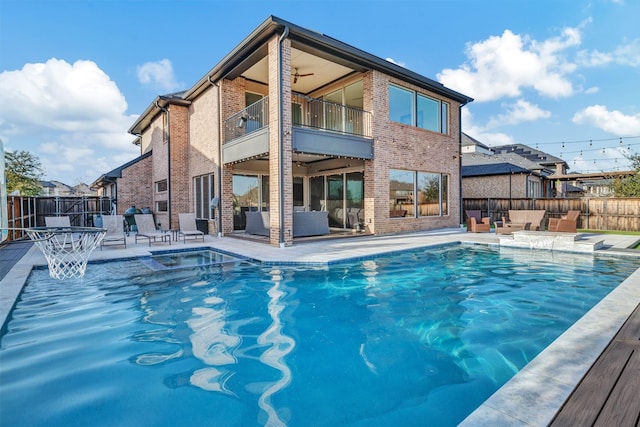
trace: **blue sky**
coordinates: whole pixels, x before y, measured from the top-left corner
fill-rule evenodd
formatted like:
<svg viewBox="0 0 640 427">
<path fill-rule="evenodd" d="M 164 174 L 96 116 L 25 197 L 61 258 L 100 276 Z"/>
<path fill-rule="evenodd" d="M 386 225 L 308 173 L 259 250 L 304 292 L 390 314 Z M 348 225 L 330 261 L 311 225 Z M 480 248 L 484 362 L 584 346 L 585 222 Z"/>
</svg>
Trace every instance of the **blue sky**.
<svg viewBox="0 0 640 427">
<path fill-rule="evenodd" d="M 626 155 L 640 152 L 640 0 L 540 0 L 468 1 L 298 0 L 294 1 L 142 0 L 115 1 L 52 0 L 0 0 L 0 136 L 6 150 L 27 150 L 39 157 L 45 169 L 45 178 L 71 184 L 90 183 L 104 173 L 140 155 L 127 128 L 158 95 L 189 88 L 271 14 L 327 35 L 438 81 L 476 99 L 463 110 L 463 131 L 489 145 L 522 143 L 563 158 L 574 172 L 628 169 Z"/>
</svg>

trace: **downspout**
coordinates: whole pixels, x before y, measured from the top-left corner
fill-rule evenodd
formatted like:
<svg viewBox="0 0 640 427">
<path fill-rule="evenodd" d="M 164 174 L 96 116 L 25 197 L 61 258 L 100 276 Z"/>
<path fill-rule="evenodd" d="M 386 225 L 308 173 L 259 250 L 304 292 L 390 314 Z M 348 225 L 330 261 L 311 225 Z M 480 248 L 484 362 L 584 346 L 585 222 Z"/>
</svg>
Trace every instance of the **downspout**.
<svg viewBox="0 0 640 427">
<path fill-rule="evenodd" d="M 171 188 L 171 154 L 170 147 L 171 149 L 170 136 L 170 115 L 168 109 L 160 106 L 157 100 L 155 102 L 155 106 L 166 114 L 167 130 L 167 194 L 168 198 L 167 201 L 168 225 L 168 229 L 172 229 L 171 222 L 171 201 L 172 197 Z"/>
<path fill-rule="evenodd" d="M 221 89 L 219 84 L 215 83 L 211 80 L 211 76 L 207 77 L 209 83 L 217 88 L 218 92 L 218 109 L 219 115 L 218 119 L 219 129 L 218 158 L 218 164 L 217 173 L 218 171 L 217 190 L 219 199 L 217 225 L 217 232 L 218 237 L 222 237 L 222 166 L 222 149 L 223 141 L 222 101 Z"/>
<path fill-rule="evenodd" d="M 284 149 L 283 145 L 284 141 L 283 118 L 283 105 L 282 80 L 283 76 L 282 69 L 282 41 L 289 35 L 289 27 L 285 25 L 283 34 L 280 37 L 278 41 L 278 110 L 279 118 L 278 122 L 279 126 L 279 190 L 280 216 L 279 239 L 279 247 L 285 248 L 284 227 L 285 222 L 284 207 L 284 192 L 283 188 L 284 180 L 284 165 L 283 163 Z"/>
<path fill-rule="evenodd" d="M 460 104 L 459 109 L 459 115 L 458 119 L 459 129 L 458 169 L 459 173 L 459 219 L 460 227 L 462 227 L 464 218 L 463 214 L 464 210 L 463 201 L 462 172 L 462 117 L 461 111 L 465 104 Z"/>
</svg>

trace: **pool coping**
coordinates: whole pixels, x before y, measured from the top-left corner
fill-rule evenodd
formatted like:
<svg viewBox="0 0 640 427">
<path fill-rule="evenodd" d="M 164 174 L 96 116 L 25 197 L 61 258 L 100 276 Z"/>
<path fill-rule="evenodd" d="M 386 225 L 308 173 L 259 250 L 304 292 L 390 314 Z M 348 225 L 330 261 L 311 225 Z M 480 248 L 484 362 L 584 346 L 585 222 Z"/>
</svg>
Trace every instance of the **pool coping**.
<svg viewBox="0 0 640 427">
<path fill-rule="evenodd" d="M 640 302 L 640 267 L 544 350 L 465 419 L 460 425 L 465 426 L 531 426 L 548 425 L 587 371 L 613 338 L 619 329 Z M 251 259 L 266 264 L 329 264 L 425 247 L 435 247 L 453 243 L 498 245 L 499 239 L 493 234 L 465 233 L 459 229 L 445 229 L 404 235 L 370 236 L 340 242 L 332 241 L 308 243 L 282 248 L 256 243 L 249 245 L 240 239 L 210 237 L 203 242 L 159 247 L 129 245 L 125 250 L 113 249 L 93 253 L 90 262 L 95 262 L 136 258 L 169 251 L 203 249 L 208 248 Z M 4 330 L 7 319 L 33 267 L 46 265 L 44 257 L 34 245 L 0 282 L 0 324 Z M 596 235 L 592 238 L 605 239 L 605 249 L 594 252 L 594 256 L 640 256 L 640 251 L 629 252 L 626 248 L 634 242 L 624 236 Z"/>
</svg>

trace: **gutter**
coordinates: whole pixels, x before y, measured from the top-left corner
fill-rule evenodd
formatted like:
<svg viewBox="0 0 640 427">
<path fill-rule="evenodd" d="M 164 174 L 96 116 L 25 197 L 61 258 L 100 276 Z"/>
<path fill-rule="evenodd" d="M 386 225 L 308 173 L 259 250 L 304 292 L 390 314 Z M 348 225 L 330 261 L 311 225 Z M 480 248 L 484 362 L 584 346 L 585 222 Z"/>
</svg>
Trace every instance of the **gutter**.
<svg viewBox="0 0 640 427">
<path fill-rule="evenodd" d="M 284 31 L 278 40 L 278 94 L 279 132 L 279 190 L 280 216 L 279 239 L 279 247 L 285 248 L 284 227 L 285 222 L 283 188 L 284 180 L 284 161 L 283 163 L 284 149 L 283 111 L 282 74 L 282 42 L 289 34 L 289 27 L 285 25 Z"/>
</svg>

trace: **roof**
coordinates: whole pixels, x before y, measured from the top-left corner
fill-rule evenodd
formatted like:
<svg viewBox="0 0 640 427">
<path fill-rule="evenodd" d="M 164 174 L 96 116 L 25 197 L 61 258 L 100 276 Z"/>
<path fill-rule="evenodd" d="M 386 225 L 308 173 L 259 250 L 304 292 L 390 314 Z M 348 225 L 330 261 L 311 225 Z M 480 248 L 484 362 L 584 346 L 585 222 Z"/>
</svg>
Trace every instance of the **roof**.
<svg viewBox="0 0 640 427">
<path fill-rule="evenodd" d="M 507 153 L 516 154 L 541 165 L 554 165 L 558 163 L 566 163 L 563 159 L 551 155 L 523 144 L 510 144 L 491 148 L 494 152 L 498 154 L 502 153 L 503 154 Z"/>
<path fill-rule="evenodd" d="M 102 175 L 93 182 L 90 187 L 96 187 L 102 184 L 107 183 L 114 182 L 116 178 L 121 178 L 123 170 L 144 159 L 152 155 L 152 151 L 150 151 L 138 157 L 137 157 L 130 161 L 121 165 L 114 169 Z"/>
<path fill-rule="evenodd" d="M 473 101 L 472 98 L 446 87 L 442 84 L 391 62 L 356 48 L 324 34 L 303 28 L 292 23 L 274 16 L 269 16 L 237 46 L 209 71 L 192 87 L 184 92 L 179 97 L 160 96 L 155 99 L 139 117 L 129 129 L 129 133 L 140 134 L 161 110 L 161 108 L 172 102 L 180 102 L 189 103 L 213 83 L 228 76 L 245 61 L 257 52 L 265 48 L 265 43 L 275 35 L 281 35 L 288 31 L 287 38 L 305 45 L 318 52 L 327 53 L 354 68 L 363 71 L 373 69 L 408 82 L 459 102 L 463 105 Z"/>
<path fill-rule="evenodd" d="M 498 163 L 496 164 L 482 164 L 462 166 L 461 171 L 461 176 L 464 177 L 492 176 L 497 175 L 520 174 L 527 174 L 531 172 L 527 169 L 508 163 Z"/>
</svg>

